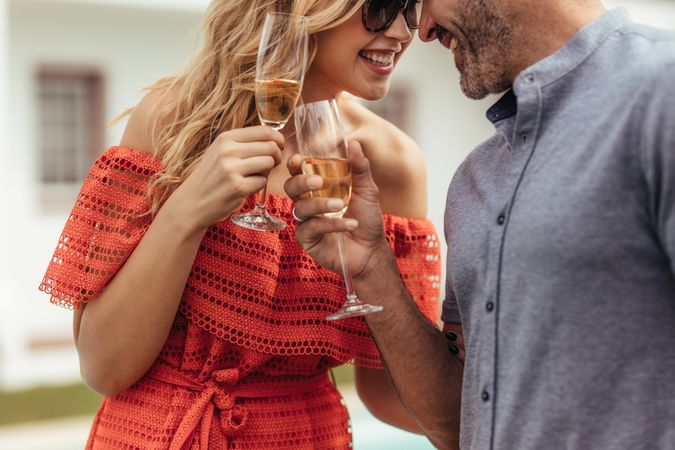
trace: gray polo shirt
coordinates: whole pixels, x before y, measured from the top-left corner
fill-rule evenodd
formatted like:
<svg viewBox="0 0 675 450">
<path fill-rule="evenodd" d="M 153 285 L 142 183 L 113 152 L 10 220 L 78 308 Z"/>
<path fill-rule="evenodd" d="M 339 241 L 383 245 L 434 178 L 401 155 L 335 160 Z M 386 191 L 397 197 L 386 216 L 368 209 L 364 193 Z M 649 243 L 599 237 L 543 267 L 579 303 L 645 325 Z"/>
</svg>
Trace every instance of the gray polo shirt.
<svg viewBox="0 0 675 450">
<path fill-rule="evenodd" d="M 509 92 L 486 114 L 498 131 L 467 158 L 454 177 L 448 193 L 445 230 L 449 249 L 444 321 L 463 323 L 467 349 L 463 389 L 461 449 L 579 449 L 600 450 L 675 449 L 675 34 L 632 23 L 625 10 L 613 10 L 577 33 L 560 51 L 522 72 Z"/>
</svg>

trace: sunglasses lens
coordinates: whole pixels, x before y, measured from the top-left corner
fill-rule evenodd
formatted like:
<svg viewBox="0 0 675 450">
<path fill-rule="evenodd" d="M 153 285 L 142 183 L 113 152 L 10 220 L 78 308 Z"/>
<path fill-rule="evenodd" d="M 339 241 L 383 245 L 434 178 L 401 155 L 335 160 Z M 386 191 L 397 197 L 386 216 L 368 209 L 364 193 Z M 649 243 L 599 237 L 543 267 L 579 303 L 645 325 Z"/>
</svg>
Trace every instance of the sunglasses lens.
<svg viewBox="0 0 675 450">
<path fill-rule="evenodd" d="M 407 5 L 405 13 L 406 22 L 411 29 L 417 29 L 419 26 L 419 11 L 421 3 L 414 0 L 410 0 Z"/>
<path fill-rule="evenodd" d="M 399 7 L 398 2 L 389 0 L 371 0 L 365 5 L 366 11 L 364 18 L 364 24 L 367 29 L 371 31 L 380 31 L 391 23 L 398 13 Z"/>
</svg>

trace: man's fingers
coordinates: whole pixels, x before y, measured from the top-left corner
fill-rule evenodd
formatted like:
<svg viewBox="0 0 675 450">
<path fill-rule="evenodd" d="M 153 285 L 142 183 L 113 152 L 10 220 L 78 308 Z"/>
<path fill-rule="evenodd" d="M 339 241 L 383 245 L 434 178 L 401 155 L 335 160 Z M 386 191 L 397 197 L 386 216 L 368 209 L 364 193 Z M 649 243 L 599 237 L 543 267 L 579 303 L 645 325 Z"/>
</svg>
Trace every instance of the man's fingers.
<svg viewBox="0 0 675 450">
<path fill-rule="evenodd" d="M 356 141 L 352 141 L 349 146 L 348 155 L 352 172 L 352 186 L 355 192 L 373 201 L 377 201 L 379 191 L 373 179 L 370 167 L 370 163 L 364 154 L 360 144 Z"/>
<path fill-rule="evenodd" d="M 296 230 L 296 238 L 306 249 L 310 247 L 321 240 L 325 234 L 340 232 L 347 232 L 355 230 L 358 226 L 358 222 L 354 219 L 331 219 L 323 217 L 317 217 L 300 224 L 299 224 Z"/>
<path fill-rule="evenodd" d="M 323 186 L 323 179 L 317 175 L 296 175 L 287 180 L 284 185 L 284 189 L 290 198 L 297 202 L 299 200 L 307 197 L 310 191 L 318 189 Z"/>
<path fill-rule="evenodd" d="M 326 213 L 334 213 L 342 210 L 345 206 L 344 202 L 340 199 L 318 198 L 310 198 L 296 202 L 295 208 L 296 216 L 301 219 L 306 219 Z"/>
<path fill-rule="evenodd" d="M 357 141 L 351 141 L 349 145 L 348 152 L 348 156 L 352 171 L 352 176 L 359 176 L 370 175 L 370 165 L 368 160 L 365 156 L 362 149 L 361 144 Z"/>
<path fill-rule="evenodd" d="M 292 176 L 297 175 L 302 173 L 301 166 L 303 159 L 299 154 L 296 154 L 289 158 L 287 162 L 287 166 L 289 171 Z"/>
</svg>

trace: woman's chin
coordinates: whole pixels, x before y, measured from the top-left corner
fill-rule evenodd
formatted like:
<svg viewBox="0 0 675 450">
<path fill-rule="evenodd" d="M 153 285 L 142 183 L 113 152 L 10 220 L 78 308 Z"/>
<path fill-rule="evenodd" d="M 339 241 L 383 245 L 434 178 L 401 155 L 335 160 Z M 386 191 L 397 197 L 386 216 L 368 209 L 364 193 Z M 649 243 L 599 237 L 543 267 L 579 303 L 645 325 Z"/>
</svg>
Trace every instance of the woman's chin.
<svg viewBox="0 0 675 450">
<path fill-rule="evenodd" d="M 350 94 L 368 101 L 376 101 L 380 100 L 386 96 L 389 90 L 389 83 L 387 83 L 386 86 L 374 86 L 362 87 L 358 89 L 348 91 Z"/>
</svg>

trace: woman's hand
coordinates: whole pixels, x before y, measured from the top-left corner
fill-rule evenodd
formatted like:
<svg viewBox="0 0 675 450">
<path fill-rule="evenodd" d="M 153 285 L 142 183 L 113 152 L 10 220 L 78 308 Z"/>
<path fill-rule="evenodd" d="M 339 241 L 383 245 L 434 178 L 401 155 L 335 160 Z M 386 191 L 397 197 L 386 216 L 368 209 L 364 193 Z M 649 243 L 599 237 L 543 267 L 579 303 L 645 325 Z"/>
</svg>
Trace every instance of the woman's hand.
<svg viewBox="0 0 675 450">
<path fill-rule="evenodd" d="M 269 127 L 263 126 L 256 126 L 228 131 L 220 134 L 207 149 L 202 159 L 196 168 L 167 201 L 167 206 L 179 211 L 180 216 L 190 219 L 194 231 L 202 231 L 231 215 L 247 197 L 263 189 L 266 183 L 268 173 L 281 162 L 281 153 L 285 141 L 282 134 Z"/>
<path fill-rule="evenodd" d="M 348 218 L 340 219 L 324 218 L 321 213 L 340 211 L 344 205 L 338 199 L 312 198 L 308 196 L 309 191 L 320 188 L 324 181 L 318 176 L 301 175 L 301 159 L 298 155 L 289 159 L 288 168 L 293 177 L 288 180 L 285 185 L 286 192 L 296 203 L 295 214 L 300 218 L 308 218 L 297 226 L 296 239 L 310 256 L 323 266 L 335 272 L 341 272 L 340 261 L 332 233 L 343 232 L 349 266 L 354 279 L 367 276 L 369 272 L 388 258 L 393 258 L 384 234 L 381 209 L 378 200 L 378 189 L 371 176 L 370 165 L 363 153 L 359 142 L 351 141 L 349 149 L 349 156 L 352 172 L 352 195 L 348 209 Z"/>
</svg>

